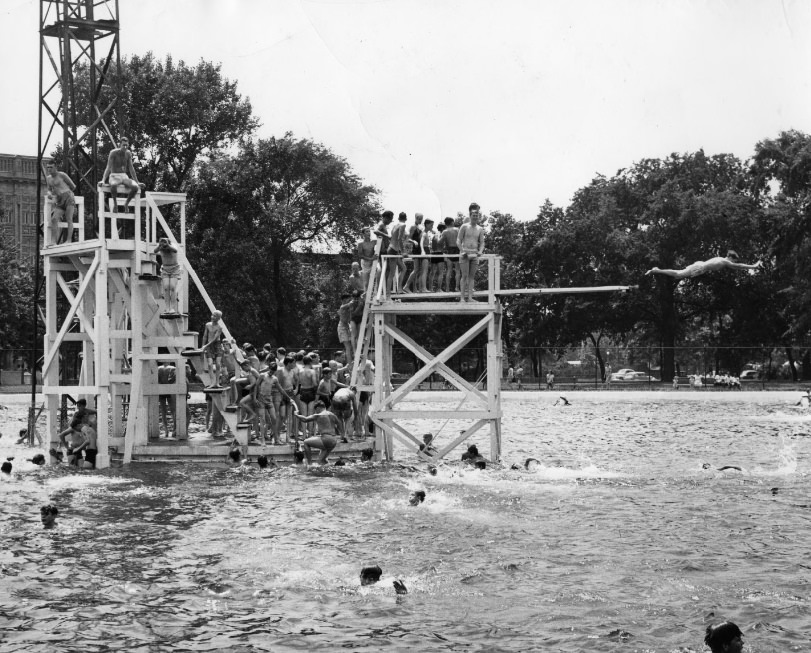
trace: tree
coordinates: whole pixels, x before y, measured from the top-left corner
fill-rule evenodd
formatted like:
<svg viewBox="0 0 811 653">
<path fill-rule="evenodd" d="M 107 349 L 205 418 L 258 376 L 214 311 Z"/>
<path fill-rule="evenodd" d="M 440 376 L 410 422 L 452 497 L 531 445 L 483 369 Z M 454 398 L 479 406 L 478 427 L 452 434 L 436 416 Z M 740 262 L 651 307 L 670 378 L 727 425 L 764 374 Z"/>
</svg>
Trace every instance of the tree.
<svg viewBox="0 0 811 653">
<path fill-rule="evenodd" d="M 140 179 L 150 189 L 172 192 L 182 191 L 200 157 L 212 157 L 252 134 L 259 123 L 252 113 L 250 101 L 237 93 L 237 83 L 222 76 L 221 65 L 201 60 L 193 68 L 180 61 L 175 63 L 171 56 L 160 62 L 149 52 L 143 56 L 136 55 L 123 59 L 120 71 L 112 67 L 107 83 L 102 92 L 102 96 L 118 92 L 118 104 L 113 114 L 105 117 L 115 137 L 129 135 Z M 87 89 L 89 77 L 86 65 L 76 72 L 77 87 Z M 105 142 L 100 147 L 99 165 L 102 171 L 113 143 Z M 88 116 L 87 108 L 81 104 L 90 94 L 86 91 L 77 93 L 78 115 Z"/>
<path fill-rule="evenodd" d="M 797 376 L 791 343 L 806 340 L 811 332 L 811 281 L 811 237 L 808 232 L 811 227 L 811 136 L 792 130 L 780 133 L 776 139 L 766 139 L 756 144 L 751 170 L 753 192 L 763 201 L 766 210 L 765 233 L 769 247 L 768 254 L 773 263 L 771 292 L 765 302 L 778 338 L 784 345 L 794 380 Z M 811 365 L 803 365 L 803 376 L 809 378 Z"/>
<path fill-rule="evenodd" d="M 28 348 L 30 346 L 31 320 L 33 306 L 32 301 L 33 274 L 30 266 L 19 262 L 16 251 L 0 232 L 0 305 L 3 309 L 0 313 L 0 349 Z"/>
<path fill-rule="evenodd" d="M 337 295 L 322 297 L 323 282 L 310 275 L 299 254 L 312 258 L 314 250 L 339 249 L 352 252 L 363 227 L 372 223 L 377 215 L 376 188 L 362 183 L 345 160 L 322 145 L 287 134 L 283 137 L 244 143 L 237 155 L 221 157 L 201 166 L 190 187 L 188 246 L 212 295 L 230 299 L 237 298 L 244 304 L 247 292 L 251 305 L 240 310 L 245 324 L 282 342 L 301 334 L 303 321 L 309 319 L 313 307 L 322 301 L 337 308 Z"/>
</svg>

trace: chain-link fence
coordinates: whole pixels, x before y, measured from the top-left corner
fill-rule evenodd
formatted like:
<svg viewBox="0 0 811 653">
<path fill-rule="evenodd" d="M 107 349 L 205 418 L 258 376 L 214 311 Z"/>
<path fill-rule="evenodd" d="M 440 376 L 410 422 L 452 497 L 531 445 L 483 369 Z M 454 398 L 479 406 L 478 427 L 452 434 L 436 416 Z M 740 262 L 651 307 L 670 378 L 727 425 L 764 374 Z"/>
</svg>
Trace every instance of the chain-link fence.
<svg viewBox="0 0 811 653">
<path fill-rule="evenodd" d="M 541 389 L 546 387 L 548 374 L 553 373 L 555 385 L 578 387 L 661 387 L 663 363 L 669 352 L 663 348 L 606 346 L 596 352 L 593 346 L 585 345 L 579 348 L 563 349 L 533 348 L 504 348 L 501 379 L 509 381 L 509 370 L 513 369 L 511 387 L 526 389 Z M 811 348 L 796 347 L 677 347 L 672 350 L 674 375 L 683 385 L 696 378 L 711 386 L 715 377 L 735 377 L 746 383 L 762 383 L 800 382 L 811 379 Z M 31 385 L 29 349 L 0 350 L 0 388 L 20 389 Z M 484 347 L 463 349 L 448 361 L 447 365 L 463 378 L 471 382 L 483 381 L 486 368 L 486 352 Z M 78 384 L 82 365 L 82 343 L 68 342 L 60 348 L 60 383 L 66 385 Z M 407 349 L 395 347 L 393 351 L 393 383 L 398 386 L 422 367 L 422 362 Z M 420 387 L 425 389 L 451 388 L 440 375 L 432 375 Z M 334 348 L 324 347 L 318 349 L 326 361 L 334 354 Z M 41 382 L 40 366 L 43 360 L 39 352 L 37 382 Z M 297 351 L 292 345 L 287 351 Z"/>
</svg>

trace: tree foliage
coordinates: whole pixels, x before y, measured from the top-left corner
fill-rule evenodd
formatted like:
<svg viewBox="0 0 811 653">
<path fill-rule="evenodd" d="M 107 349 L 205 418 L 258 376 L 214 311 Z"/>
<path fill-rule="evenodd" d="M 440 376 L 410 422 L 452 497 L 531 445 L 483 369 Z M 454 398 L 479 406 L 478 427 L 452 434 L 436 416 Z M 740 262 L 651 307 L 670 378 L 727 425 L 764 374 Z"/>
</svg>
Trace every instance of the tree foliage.
<svg viewBox="0 0 811 653">
<path fill-rule="evenodd" d="M 181 60 L 176 62 L 169 55 L 162 62 L 149 52 L 144 56 L 134 55 L 123 59 L 120 71 L 111 66 L 108 82 L 101 91 L 103 100 L 117 92 L 118 100 L 115 111 L 105 117 L 115 138 L 125 135 L 129 136 L 140 180 L 150 189 L 172 192 L 183 191 L 196 162 L 201 158 L 215 155 L 252 134 L 259 123 L 252 113 L 250 101 L 237 92 L 237 83 L 222 76 L 221 65 L 201 60 L 192 67 Z M 85 64 L 76 71 L 77 87 L 83 90 L 76 94 L 80 117 L 89 115 L 86 104 L 90 95 L 88 70 Z M 108 152 L 115 145 L 105 138 L 100 147 L 99 167 L 103 170 Z"/>
<path fill-rule="evenodd" d="M 364 226 L 372 224 L 377 213 L 376 189 L 363 183 L 354 173 L 347 162 L 324 146 L 288 133 L 283 137 L 244 143 L 235 156 L 223 156 L 201 167 L 190 187 L 189 246 L 213 295 L 225 306 L 234 301 L 232 314 L 239 314 L 244 325 L 276 342 L 303 335 L 311 320 L 328 319 L 323 313 L 311 314 L 323 303 L 333 315 L 348 272 L 335 270 L 330 257 L 321 257 L 321 266 L 309 264 L 319 258 L 314 252 L 336 249 L 352 252 Z M 329 318 L 330 328 L 334 331 L 335 318 Z M 319 331 L 310 329 L 313 338 Z"/>
</svg>

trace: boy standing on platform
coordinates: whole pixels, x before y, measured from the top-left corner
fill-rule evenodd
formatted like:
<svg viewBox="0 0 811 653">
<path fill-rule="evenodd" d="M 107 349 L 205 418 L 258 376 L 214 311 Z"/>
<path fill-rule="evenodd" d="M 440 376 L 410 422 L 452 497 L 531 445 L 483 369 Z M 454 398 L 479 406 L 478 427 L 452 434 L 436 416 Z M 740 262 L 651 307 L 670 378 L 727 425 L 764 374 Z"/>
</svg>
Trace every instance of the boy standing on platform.
<svg viewBox="0 0 811 653">
<path fill-rule="evenodd" d="M 361 268 L 361 274 L 363 286 L 360 292 L 365 292 L 367 287 L 375 259 L 375 255 L 376 241 L 371 240 L 371 229 L 365 228 L 363 231 L 363 240 L 357 243 L 357 254 Z"/>
<path fill-rule="evenodd" d="M 456 290 L 459 291 L 459 284 L 460 270 L 458 257 L 459 249 L 457 242 L 458 236 L 458 229 L 456 228 L 454 219 L 450 217 L 446 217 L 444 221 L 445 228 L 442 234 L 441 244 L 445 255 L 446 268 L 445 289 L 446 292 L 451 292 L 451 278 L 455 277 Z"/>
<path fill-rule="evenodd" d="M 161 275 L 163 295 L 167 313 L 175 315 L 178 314 L 177 285 L 181 275 L 181 270 L 178 260 L 178 249 L 166 238 L 161 238 L 153 253 L 161 255 Z"/>
<path fill-rule="evenodd" d="M 73 219 L 76 205 L 73 193 L 76 187 L 74 183 L 66 173 L 58 171 L 54 163 L 48 163 L 46 167 L 47 172 L 46 181 L 48 189 L 48 196 L 53 203 L 50 219 L 51 223 L 51 235 L 53 240 L 51 244 L 60 244 L 64 242 L 72 243 L 73 227 Z M 64 212 L 67 228 L 66 237 L 63 241 L 63 234 L 58 227 L 58 219 L 61 212 Z"/>
<path fill-rule="evenodd" d="M 460 270 L 461 274 L 460 287 L 461 301 L 473 301 L 473 291 L 475 284 L 475 276 L 478 265 L 478 257 L 484 253 L 485 239 L 484 231 L 478 224 L 480 213 L 480 208 L 478 204 L 472 202 L 469 208 L 469 223 L 463 224 L 458 232 L 457 245 L 460 251 Z"/>
</svg>

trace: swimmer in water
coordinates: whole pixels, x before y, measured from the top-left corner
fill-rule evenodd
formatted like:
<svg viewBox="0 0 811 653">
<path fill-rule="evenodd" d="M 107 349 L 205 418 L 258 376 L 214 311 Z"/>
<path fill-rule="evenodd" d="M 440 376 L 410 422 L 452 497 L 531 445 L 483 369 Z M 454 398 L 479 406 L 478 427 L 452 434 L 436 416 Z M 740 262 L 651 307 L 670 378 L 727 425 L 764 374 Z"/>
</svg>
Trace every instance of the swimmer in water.
<svg viewBox="0 0 811 653">
<path fill-rule="evenodd" d="M 51 529 L 55 527 L 56 518 L 58 515 L 58 509 L 54 506 L 49 504 L 41 507 L 40 511 L 41 515 L 41 521 L 45 529 Z"/>
<path fill-rule="evenodd" d="M 409 504 L 412 506 L 417 506 L 425 501 L 426 495 L 425 491 L 421 490 L 417 490 L 410 493 Z"/>
<path fill-rule="evenodd" d="M 802 395 L 799 401 L 794 405 L 804 408 L 808 408 L 811 404 L 811 389 L 806 391 L 806 394 Z"/>
<path fill-rule="evenodd" d="M 10 475 L 11 473 L 13 468 L 12 463 L 8 461 L 4 461 L 0 467 L 0 472 L 5 473 L 3 474 Z"/>
<path fill-rule="evenodd" d="M 707 627 L 704 643 L 709 647 L 712 653 L 739 653 L 743 650 L 742 633 L 739 627 L 732 622 L 727 621 L 716 625 L 711 625 Z"/>
<path fill-rule="evenodd" d="M 557 399 L 553 405 L 556 406 L 560 405 L 565 406 L 570 406 L 571 404 L 565 396 L 565 395 L 561 394 L 558 399 Z"/>
<path fill-rule="evenodd" d="M 669 276 L 679 280 L 687 278 L 693 278 L 704 274 L 708 272 L 712 272 L 727 268 L 737 270 L 743 269 L 752 270 L 760 268 L 762 264 L 759 260 L 754 264 L 748 264 L 740 263 L 738 255 L 734 250 L 728 250 L 726 257 L 715 257 L 705 261 L 698 261 L 681 270 L 669 269 L 662 269 L 655 267 L 645 273 L 646 276 L 652 274 L 659 274 Z"/>
<path fill-rule="evenodd" d="M 717 470 L 720 471 L 730 470 L 743 471 L 741 467 L 729 465 L 723 465 L 725 466 L 718 467 Z M 712 465 L 708 463 L 704 463 L 702 466 L 703 469 L 711 469 Z"/>
</svg>

